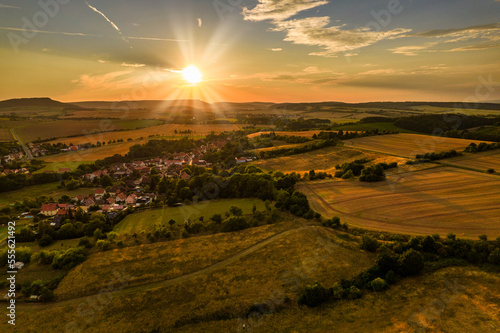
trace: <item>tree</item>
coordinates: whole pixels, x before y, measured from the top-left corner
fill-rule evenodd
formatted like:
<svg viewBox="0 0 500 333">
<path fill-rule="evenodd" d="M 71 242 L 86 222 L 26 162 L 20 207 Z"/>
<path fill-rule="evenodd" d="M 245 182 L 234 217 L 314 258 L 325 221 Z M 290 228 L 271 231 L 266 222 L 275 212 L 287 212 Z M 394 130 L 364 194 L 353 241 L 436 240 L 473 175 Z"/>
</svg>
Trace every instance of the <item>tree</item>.
<svg viewBox="0 0 500 333">
<path fill-rule="evenodd" d="M 399 269 L 402 275 L 407 276 L 419 274 L 423 270 L 424 266 L 424 259 L 421 253 L 413 249 L 409 249 L 401 255 L 399 259 L 398 258 Z"/>
<path fill-rule="evenodd" d="M 232 215 L 237 216 L 242 216 L 243 212 L 241 208 L 235 206 L 231 206 L 229 211 Z"/>
<path fill-rule="evenodd" d="M 172 219 L 170 219 L 169 222 L 168 222 L 171 227 L 175 225 L 176 223 L 176 221 Z"/>
<path fill-rule="evenodd" d="M 360 245 L 363 250 L 371 252 L 374 252 L 378 249 L 379 245 L 378 241 L 374 238 L 372 236 L 364 234 L 361 238 L 361 243 Z"/>
<path fill-rule="evenodd" d="M 245 229 L 250 227 L 250 226 L 244 217 L 240 216 L 231 216 L 223 222 L 222 229 L 223 232 L 229 232 L 241 230 Z"/>
<path fill-rule="evenodd" d="M 104 188 L 108 187 L 113 185 L 113 180 L 109 175 L 105 175 L 100 178 L 100 185 Z"/>
<path fill-rule="evenodd" d="M 219 214 L 214 214 L 210 219 L 217 224 L 220 224 L 222 221 L 222 216 Z"/>
<path fill-rule="evenodd" d="M 498 248 L 497 248 L 491 252 L 488 258 L 488 261 L 492 264 L 500 265 L 500 249 Z"/>
<path fill-rule="evenodd" d="M 388 288 L 388 284 L 387 283 L 384 279 L 380 278 L 376 278 L 370 282 L 370 287 L 371 287 L 373 291 L 378 292 L 382 291 Z"/>
<path fill-rule="evenodd" d="M 314 283 L 316 284 L 306 286 L 305 290 L 301 294 L 298 299 L 298 305 L 305 305 L 309 307 L 315 307 L 319 305 L 325 301 L 328 297 L 326 289 L 318 283 Z"/>
<path fill-rule="evenodd" d="M 53 240 L 53 238 L 48 234 L 44 234 L 40 239 L 38 242 L 39 244 L 39 246 L 44 247 L 49 245 L 52 244 Z"/>
</svg>

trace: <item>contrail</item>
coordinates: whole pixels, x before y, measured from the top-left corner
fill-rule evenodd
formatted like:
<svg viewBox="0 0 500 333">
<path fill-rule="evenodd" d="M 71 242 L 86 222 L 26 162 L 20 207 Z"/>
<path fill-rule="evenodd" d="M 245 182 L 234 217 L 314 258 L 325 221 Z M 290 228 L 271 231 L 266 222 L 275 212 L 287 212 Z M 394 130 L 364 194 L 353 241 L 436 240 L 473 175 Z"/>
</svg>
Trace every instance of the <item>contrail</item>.
<svg viewBox="0 0 500 333">
<path fill-rule="evenodd" d="M 117 25 L 113 22 L 103 13 L 96 8 L 91 5 L 86 1 L 85 2 L 88 7 L 94 11 L 99 14 L 104 18 L 105 18 L 107 22 L 111 24 L 111 25 L 120 35 L 122 39 L 123 40 L 128 43 L 130 42 L 125 38 L 120 30 Z"/>
</svg>

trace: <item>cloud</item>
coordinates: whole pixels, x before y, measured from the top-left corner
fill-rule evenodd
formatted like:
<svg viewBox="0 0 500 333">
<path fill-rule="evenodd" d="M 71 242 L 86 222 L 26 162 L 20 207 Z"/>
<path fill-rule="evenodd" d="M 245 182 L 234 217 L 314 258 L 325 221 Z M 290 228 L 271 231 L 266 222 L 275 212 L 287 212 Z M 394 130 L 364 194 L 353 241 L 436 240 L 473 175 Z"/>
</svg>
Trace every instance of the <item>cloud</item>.
<svg viewBox="0 0 500 333">
<path fill-rule="evenodd" d="M 103 13 L 96 8 L 92 6 L 87 2 L 85 0 L 86 5 L 95 12 L 101 15 L 120 35 L 122 40 L 123 40 L 128 43 L 129 43 L 127 39 L 125 38 L 120 30 L 117 25 L 113 22 Z"/>
<path fill-rule="evenodd" d="M 243 8 L 244 19 L 252 21 L 263 21 L 267 20 L 280 21 L 287 19 L 302 11 L 317 7 L 323 5 L 328 4 L 328 1 L 324 0 L 259 0 L 259 2 L 253 9 Z"/>
<path fill-rule="evenodd" d="M 269 50 L 273 51 L 274 52 L 279 52 L 283 50 L 282 48 L 270 48 Z"/>
<path fill-rule="evenodd" d="M 330 17 L 311 17 L 309 18 L 276 22 L 275 31 L 285 31 L 287 35 L 284 40 L 303 45 L 318 46 L 322 47 L 323 51 L 310 53 L 310 55 L 329 57 L 334 57 L 339 53 L 353 50 L 368 46 L 387 38 L 397 37 L 412 30 L 402 28 L 386 31 L 373 31 L 365 27 L 349 30 L 340 29 L 345 25 L 337 26 L 327 27 L 330 23 Z"/>
<path fill-rule="evenodd" d="M 96 60 L 100 63 L 108 63 L 109 61 L 98 59 L 100 60 Z"/>
<path fill-rule="evenodd" d="M 479 25 L 466 27 L 462 28 L 444 29 L 429 30 L 420 32 L 409 33 L 404 36 L 409 37 L 455 37 L 471 35 L 475 35 L 478 33 L 482 34 L 486 32 L 499 31 L 500 29 L 500 23 L 490 23 L 492 24 Z"/>
<path fill-rule="evenodd" d="M 424 51 L 437 44 L 437 42 L 430 42 L 432 43 L 427 43 L 422 45 L 406 46 L 397 47 L 389 50 L 390 51 L 395 54 L 402 54 L 408 56 L 417 56 L 419 51 Z"/>
<path fill-rule="evenodd" d="M 9 5 L 0 4 L 0 8 L 7 8 L 16 9 L 20 9 L 20 7 Z"/>
<path fill-rule="evenodd" d="M 144 67 L 147 65 L 143 64 L 137 64 L 139 63 L 131 64 L 123 62 L 121 65 L 121 66 L 128 67 L 132 67 L 137 68 Z"/>
<path fill-rule="evenodd" d="M 484 50 L 494 48 L 499 48 L 500 46 L 500 44 L 478 44 L 474 45 L 470 45 L 462 47 L 456 48 L 449 50 L 449 52 L 468 51 Z M 499 1 L 500 1 L 500 0 L 496 0 Z"/>
<path fill-rule="evenodd" d="M 41 30 L 35 29 L 37 30 L 19 28 L 5 27 L 0 27 L 0 30 L 16 31 L 23 32 L 30 32 L 48 34 L 56 34 L 73 36 L 77 36 L 98 37 L 102 37 L 102 35 L 98 35 L 81 33 L 66 32 Z"/>
<path fill-rule="evenodd" d="M 349 51 L 368 46 L 388 38 L 396 38 L 401 35 L 412 31 L 408 29 L 396 29 L 388 31 L 373 31 L 368 28 L 364 27 L 349 30 L 343 29 L 345 25 L 330 26 L 331 21 L 330 17 L 310 17 L 298 19 L 290 19 L 300 12 L 327 4 L 327 0 L 259 0 L 259 2 L 253 9 L 243 8 L 244 20 L 257 21 L 261 21 L 270 20 L 274 26 L 272 30 L 285 32 L 286 36 L 284 40 L 297 44 L 321 47 L 324 50 L 310 53 L 310 55 L 329 57 L 336 57 L 338 53 Z M 347 53 L 346 56 L 352 56 L 357 55 L 354 53 Z"/>
<path fill-rule="evenodd" d="M 198 24 L 198 28 L 199 26 L 201 29 L 202 25 L 202 19 L 200 18 L 197 19 Z"/>
</svg>

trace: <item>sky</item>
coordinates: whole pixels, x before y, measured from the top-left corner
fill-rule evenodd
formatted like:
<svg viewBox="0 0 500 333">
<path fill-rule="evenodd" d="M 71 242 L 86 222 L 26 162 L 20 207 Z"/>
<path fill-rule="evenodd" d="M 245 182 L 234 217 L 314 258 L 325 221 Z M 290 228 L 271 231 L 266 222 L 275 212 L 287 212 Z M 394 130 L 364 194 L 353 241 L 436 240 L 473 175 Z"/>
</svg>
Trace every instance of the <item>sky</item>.
<svg viewBox="0 0 500 333">
<path fill-rule="evenodd" d="M 141 0 L 37 0 L 0 0 L 0 99 L 31 97 L 49 97 L 63 102 L 193 98 L 207 101 L 260 102 L 308 102 L 331 101 L 356 102 L 379 101 L 440 101 L 473 102 L 500 101 L 500 0 Z M 200 83 L 189 82 L 182 71 L 189 66 L 196 66 L 203 75 Z"/>
</svg>

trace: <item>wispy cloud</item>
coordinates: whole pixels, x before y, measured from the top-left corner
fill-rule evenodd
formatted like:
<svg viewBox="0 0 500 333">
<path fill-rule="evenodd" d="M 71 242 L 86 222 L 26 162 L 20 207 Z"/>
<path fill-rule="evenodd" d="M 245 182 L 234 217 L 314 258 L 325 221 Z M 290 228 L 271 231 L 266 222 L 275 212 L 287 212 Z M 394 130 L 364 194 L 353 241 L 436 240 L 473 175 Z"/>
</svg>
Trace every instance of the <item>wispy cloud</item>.
<svg viewBox="0 0 500 333">
<path fill-rule="evenodd" d="M 198 24 L 198 28 L 199 26 L 201 28 L 203 23 L 201 18 L 199 18 L 197 20 Z"/>
<path fill-rule="evenodd" d="M 284 50 L 281 48 L 271 48 L 268 50 L 270 50 L 274 52 L 279 52 Z"/>
<path fill-rule="evenodd" d="M 404 46 L 394 48 L 388 50 L 395 54 L 402 54 L 408 56 L 416 56 L 421 52 L 430 48 L 436 45 L 438 43 L 436 42 L 430 42 L 432 43 L 427 43 L 422 45 Z"/>
<path fill-rule="evenodd" d="M 259 2 L 253 9 L 243 8 L 243 13 L 245 20 L 256 21 L 263 21 L 267 20 L 280 21 L 290 18 L 300 12 L 323 5 L 328 4 L 328 1 L 324 0 L 259 0 Z"/>
<path fill-rule="evenodd" d="M 122 39 L 123 40 L 128 43 L 128 40 L 124 37 L 122 33 L 116 24 L 110 20 L 107 16 L 96 8 L 91 5 L 86 1 L 85 0 L 86 5 L 95 12 L 101 15 L 120 35 Z"/>
<path fill-rule="evenodd" d="M 121 66 L 128 67 L 132 67 L 137 68 L 144 67 L 147 65 L 143 64 L 137 64 L 139 63 L 131 64 L 123 62 L 121 65 Z"/>
<path fill-rule="evenodd" d="M 243 13 L 245 20 L 256 21 L 261 21 L 270 20 L 275 27 L 271 30 L 287 32 L 284 40 L 297 44 L 321 47 L 324 50 L 310 53 L 310 55 L 329 57 L 336 57 L 338 53 L 350 51 L 371 45 L 388 38 L 396 38 L 401 35 L 412 31 L 408 29 L 395 29 L 387 31 L 374 31 L 364 27 L 353 29 L 345 29 L 345 25 L 340 25 L 330 26 L 331 22 L 330 17 L 310 17 L 298 19 L 293 19 L 292 17 L 303 11 L 321 6 L 330 3 L 325 0 L 259 0 L 259 2 L 253 9 L 243 8 Z M 354 53 L 349 53 L 349 57 L 355 55 Z"/>
<path fill-rule="evenodd" d="M 48 34 L 57 34 L 62 35 L 77 36 L 98 37 L 102 37 L 102 35 L 87 34 L 83 33 L 65 32 L 56 31 L 38 30 L 18 28 L 8 27 L 0 27 L 0 30 L 18 31 L 23 32 L 30 32 Z"/>
<path fill-rule="evenodd" d="M 20 9 L 20 7 L 16 6 L 8 5 L 0 4 L 0 8 L 7 8 L 16 9 Z"/>
</svg>

